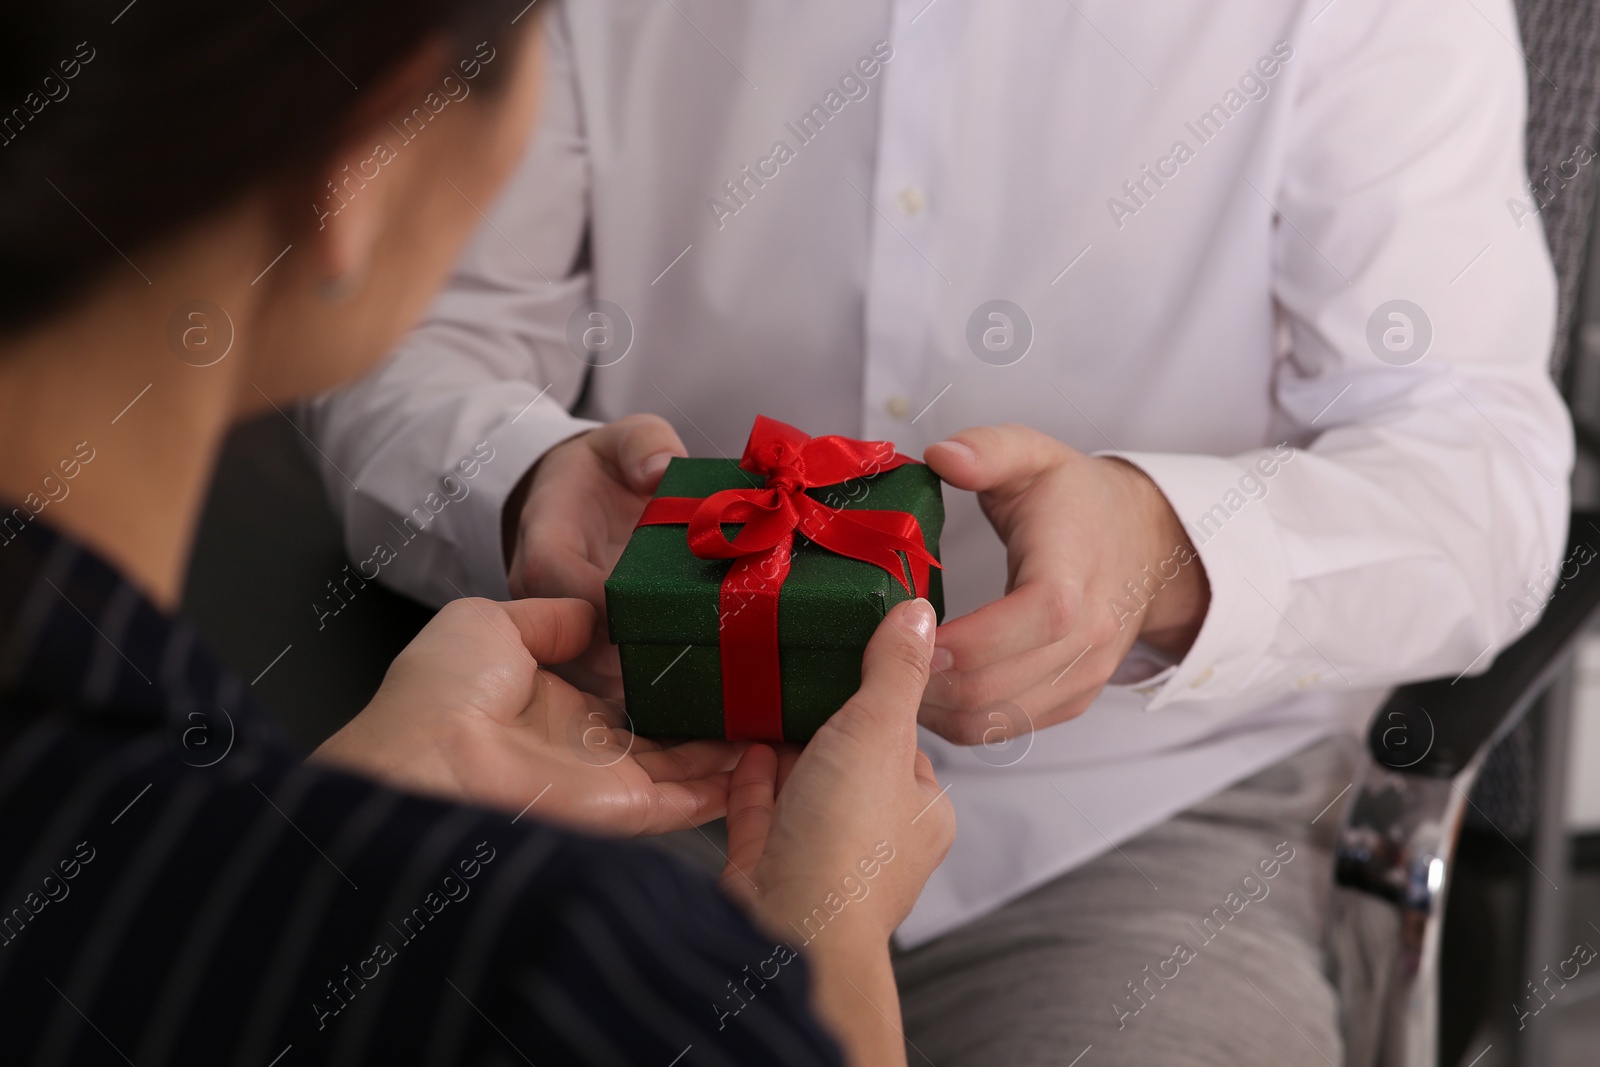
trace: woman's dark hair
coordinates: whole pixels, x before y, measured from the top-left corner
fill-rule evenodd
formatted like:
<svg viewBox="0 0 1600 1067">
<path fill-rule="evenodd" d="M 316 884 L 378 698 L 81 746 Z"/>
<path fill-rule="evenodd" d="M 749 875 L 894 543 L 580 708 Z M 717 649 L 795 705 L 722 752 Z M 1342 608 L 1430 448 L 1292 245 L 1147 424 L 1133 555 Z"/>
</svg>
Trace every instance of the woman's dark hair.
<svg viewBox="0 0 1600 1067">
<path fill-rule="evenodd" d="M 484 89 L 513 65 L 508 52 L 533 14 L 524 0 L 110 0 L 85 3 L 50 1 L 10 6 L 0 17 L 0 331 L 15 332 L 58 310 L 98 274 L 151 243 L 227 204 L 254 185 L 318 165 L 334 149 L 363 93 L 432 38 L 450 46 L 450 72 L 459 83 L 467 69 L 477 72 L 471 88 Z"/>
</svg>

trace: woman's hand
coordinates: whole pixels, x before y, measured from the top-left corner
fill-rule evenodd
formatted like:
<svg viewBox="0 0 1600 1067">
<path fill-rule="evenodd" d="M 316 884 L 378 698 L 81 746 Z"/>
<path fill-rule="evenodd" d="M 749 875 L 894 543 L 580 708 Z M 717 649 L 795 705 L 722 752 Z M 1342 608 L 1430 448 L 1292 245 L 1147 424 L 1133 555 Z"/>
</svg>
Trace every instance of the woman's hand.
<svg viewBox="0 0 1600 1067">
<path fill-rule="evenodd" d="M 807 955 L 816 973 L 818 1006 L 857 1064 L 904 1063 L 897 994 L 888 955 L 888 940 L 953 842 L 955 829 L 953 806 L 940 788 L 927 757 L 917 749 L 916 715 L 928 674 L 935 623 L 933 608 L 923 599 L 893 608 L 866 649 L 861 689 L 817 733 L 797 757 L 758 744 L 745 753 L 734 774 L 728 810 L 728 865 L 720 881 L 724 889 L 742 902 L 771 933 Z"/>
<path fill-rule="evenodd" d="M 696 741 L 668 747 L 637 737 L 618 725 L 624 716 L 610 704 L 578 691 L 540 666 L 574 657 L 589 644 L 596 623 L 593 608 L 578 600 L 499 602 L 468 598 L 447 604 L 394 661 L 372 703 L 318 749 L 311 758 L 371 776 L 395 787 L 521 813 L 532 804 L 532 815 L 594 833 L 625 836 L 685 829 L 723 815 L 731 772 L 744 746 L 722 741 Z"/>
</svg>

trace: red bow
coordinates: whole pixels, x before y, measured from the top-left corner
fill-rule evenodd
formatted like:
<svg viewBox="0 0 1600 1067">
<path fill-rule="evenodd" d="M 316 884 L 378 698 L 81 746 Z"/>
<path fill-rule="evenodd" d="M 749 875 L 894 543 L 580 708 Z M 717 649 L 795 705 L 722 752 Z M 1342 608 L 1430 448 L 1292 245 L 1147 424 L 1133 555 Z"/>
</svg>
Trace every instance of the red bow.
<svg viewBox="0 0 1600 1067">
<path fill-rule="evenodd" d="M 765 487 L 723 490 L 704 498 L 660 497 L 648 503 L 638 525 L 687 524 L 689 550 L 700 559 L 735 559 L 721 586 L 719 610 L 725 732 L 729 739 L 778 740 L 783 739 L 778 630 L 779 591 L 789 574 L 795 531 L 831 552 L 878 566 L 896 578 L 909 594 L 928 596 L 929 568 L 941 566 L 926 549 L 917 518 L 904 512 L 836 509 L 813 499 L 804 491 L 871 476 L 916 461 L 895 452 L 889 442 L 864 442 L 836 436 L 813 438 L 782 422 L 758 415 L 740 462 L 740 469 L 765 476 Z M 730 541 L 722 531 L 722 523 L 743 523 L 741 531 Z"/>
</svg>

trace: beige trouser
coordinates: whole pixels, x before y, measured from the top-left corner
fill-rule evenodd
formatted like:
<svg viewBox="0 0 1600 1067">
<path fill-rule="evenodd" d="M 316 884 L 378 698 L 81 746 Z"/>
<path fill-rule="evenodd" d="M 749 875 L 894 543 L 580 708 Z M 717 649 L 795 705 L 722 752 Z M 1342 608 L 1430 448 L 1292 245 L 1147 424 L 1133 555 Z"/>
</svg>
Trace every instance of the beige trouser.
<svg viewBox="0 0 1600 1067">
<path fill-rule="evenodd" d="M 1211 1067 L 1336 1067 L 1342 1063 L 1337 996 L 1326 974 L 1321 931 L 1331 879 L 1331 848 L 1343 802 L 1323 811 L 1351 780 L 1357 741 L 1339 736 L 1296 754 L 1002 908 L 926 945 L 895 955 L 910 1063 L 947 1067 Z M 719 869 L 722 826 L 659 839 Z"/>
<path fill-rule="evenodd" d="M 1172 1064 L 1238 1067 L 1325 1067 L 1342 1064 L 1336 993 L 1326 974 L 1320 938 L 1331 876 L 1331 844 L 1341 810 L 1320 811 L 1351 781 L 1356 742 L 1339 737 L 1306 749 L 979 920 L 896 958 L 911 1063 L 953 1067 L 1066 1067 L 1082 1054 L 1077 1067 L 1155 1067 Z"/>
</svg>

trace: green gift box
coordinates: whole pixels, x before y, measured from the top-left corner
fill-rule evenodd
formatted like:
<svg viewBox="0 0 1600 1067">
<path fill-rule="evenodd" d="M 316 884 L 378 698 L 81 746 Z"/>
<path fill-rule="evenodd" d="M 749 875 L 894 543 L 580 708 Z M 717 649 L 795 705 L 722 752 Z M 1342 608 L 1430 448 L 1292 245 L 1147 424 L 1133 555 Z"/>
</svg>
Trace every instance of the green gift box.
<svg viewBox="0 0 1600 1067">
<path fill-rule="evenodd" d="M 821 486 L 799 485 L 780 468 L 770 479 L 751 469 L 751 456 L 765 431 L 790 434 L 789 441 L 813 441 L 774 420 L 759 419 L 743 461 L 674 458 L 666 470 L 651 506 L 678 505 L 673 517 L 637 527 L 605 586 L 611 640 L 619 646 L 627 710 L 633 731 L 643 736 L 774 738 L 779 711 L 761 700 L 767 726 L 754 732 L 724 720 L 724 665 L 741 678 L 771 662 L 760 655 L 745 657 L 738 644 L 723 647 L 735 625 L 760 629 L 759 610 L 743 611 L 747 596 L 723 590 L 736 559 L 698 557 L 685 515 L 714 494 L 770 500 L 802 491 L 823 510 L 801 501 L 799 510 L 812 514 L 810 529 L 829 544 L 843 531 L 858 542 L 873 539 L 858 522 L 914 519 L 928 558 L 936 559 L 944 515 L 939 477 L 924 465 L 895 455 L 896 467 L 864 460 L 858 469 L 876 472 Z M 797 531 L 776 598 L 776 686 L 760 691 L 781 694 L 781 740 L 806 741 L 859 687 L 863 649 L 890 607 L 914 595 L 916 552 L 879 548 L 873 555 L 884 566 L 838 553 Z M 927 596 L 943 618 L 941 572 L 925 565 Z M 743 522 L 709 522 L 701 537 L 737 539 Z M 822 445 L 871 447 L 875 443 L 818 437 Z M 840 472 L 838 460 L 810 464 L 812 471 Z M 884 568 L 898 562 L 900 579 Z M 882 455 L 893 455 L 892 447 L 878 443 Z M 761 516 L 745 514 L 755 526 Z"/>
</svg>

